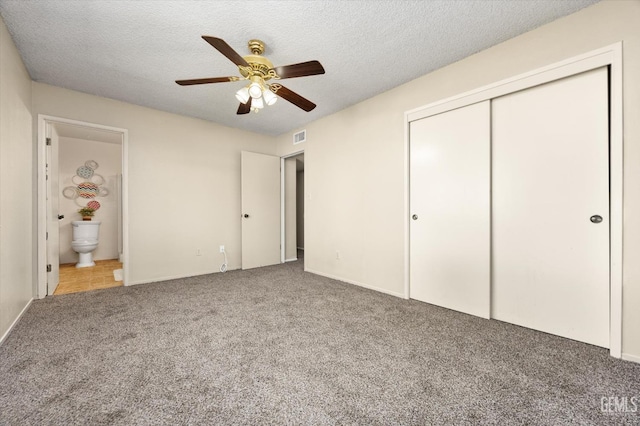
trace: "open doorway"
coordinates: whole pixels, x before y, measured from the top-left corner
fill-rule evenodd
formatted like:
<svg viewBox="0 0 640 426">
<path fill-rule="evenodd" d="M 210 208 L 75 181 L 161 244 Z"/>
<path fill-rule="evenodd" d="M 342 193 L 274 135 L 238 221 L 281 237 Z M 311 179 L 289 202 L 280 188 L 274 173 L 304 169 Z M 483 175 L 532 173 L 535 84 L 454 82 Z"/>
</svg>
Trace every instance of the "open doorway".
<svg viewBox="0 0 640 426">
<path fill-rule="evenodd" d="M 282 217 L 282 262 L 288 262 L 304 259 L 304 153 L 296 153 L 290 156 L 282 158 L 282 181 L 283 185 L 282 192 L 283 196 Z"/>
<path fill-rule="evenodd" d="M 38 262 L 39 266 L 37 297 L 71 293 L 125 285 L 127 281 L 127 207 L 126 186 L 127 130 L 47 116 L 39 116 L 38 152 L 39 170 Z"/>
<path fill-rule="evenodd" d="M 304 153 L 296 159 L 296 236 L 297 258 L 302 260 L 304 257 L 304 204 L 305 200 L 304 193 Z"/>
</svg>

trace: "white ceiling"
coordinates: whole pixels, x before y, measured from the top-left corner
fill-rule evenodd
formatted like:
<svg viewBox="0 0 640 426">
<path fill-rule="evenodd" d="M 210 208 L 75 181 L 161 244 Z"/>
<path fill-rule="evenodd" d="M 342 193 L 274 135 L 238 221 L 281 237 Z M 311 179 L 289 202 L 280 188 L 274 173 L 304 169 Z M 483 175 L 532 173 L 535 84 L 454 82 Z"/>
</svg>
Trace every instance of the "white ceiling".
<svg viewBox="0 0 640 426">
<path fill-rule="evenodd" d="M 269 135 L 279 135 L 330 114 L 594 3 L 599 0 L 409 0 L 239 1 L 83 0 L 0 0 L 0 12 L 21 54 L 32 79 L 36 81 L 206 120 Z M 317 109 L 307 113 L 282 99 L 258 114 L 236 115 L 238 104 L 233 93 L 244 84 L 239 82 L 181 87 L 173 81 L 183 79 L 238 75 L 236 66 L 202 39 L 203 34 L 222 38 L 241 55 L 248 55 L 247 40 L 257 37 L 267 44 L 265 55 L 277 66 L 319 59 L 326 71 L 324 75 L 282 80 L 284 85 L 317 104 Z"/>
</svg>

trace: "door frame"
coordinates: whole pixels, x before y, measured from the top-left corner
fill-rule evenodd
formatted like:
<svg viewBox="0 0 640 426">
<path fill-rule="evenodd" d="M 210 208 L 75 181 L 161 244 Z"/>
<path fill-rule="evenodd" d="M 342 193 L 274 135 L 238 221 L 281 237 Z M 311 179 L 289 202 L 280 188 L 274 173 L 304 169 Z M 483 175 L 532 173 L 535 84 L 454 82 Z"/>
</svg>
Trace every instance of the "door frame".
<svg viewBox="0 0 640 426">
<path fill-rule="evenodd" d="M 497 97 L 605 66 L 609 67 L 610 135 L 610 152 L 609 161 L 610 183 L 610 297 L 609 313 L 610 317 L 610 356 L 617 358 L 622 358 L 622 304 L 623 238 L 623 116 L 622 41 L 571 58 L 506 79 L 405 112 L 404 117 L 404 298 L 409 299 L 410 243 L 410 206 L 409 187 L 410 183 L 409 166 L 410 153 L 409 148 L 410 137 L 409 126 L 411 122 L 450 110 Z"/>
<path fill-rule="evenodd" d="M 281 192 L 281 251 L 281 263 L 285 263 L 286 259 L 286 250 L 285 245 L 286 241 L 285 228 L 285 166 L 285 160 L 289 158 L 297 156 L 304 153 L 304 149 L 290 153 L 280 157 Z M 305 225 L 306 227 L 306 220 Z"/>
<path fill-rule="evenodd" d="M 37 206 L 38 210 L 37 223 L 37 282 L 34 294 L 34 298 L 43 299 L 47 294 L 47 274 L 46 270 L 47 258 L 47 247 L 46 230 L 47 224 L 46 209 L 47 205 L 46 194 L 46 136 L 48 126 L 56 124 L 64 124 L 114 132 L 122 134 L 122 209 L 123 275 L 123 285 L 129 285 L 129 231 L 128 208 L 128 130 L 126 129 L 69 119 L 47 115 L 38 114 L 37 153 L 37 192 Z"/>
</svg>

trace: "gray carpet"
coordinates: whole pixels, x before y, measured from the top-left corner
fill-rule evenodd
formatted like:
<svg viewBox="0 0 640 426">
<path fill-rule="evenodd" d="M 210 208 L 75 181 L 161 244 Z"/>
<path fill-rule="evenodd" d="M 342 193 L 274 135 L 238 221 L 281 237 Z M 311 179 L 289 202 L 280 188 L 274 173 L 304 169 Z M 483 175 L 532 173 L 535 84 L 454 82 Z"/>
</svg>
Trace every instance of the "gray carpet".
<svg viewBox="0 0 640 426">
<path fill-rule="evenodd" d="M 602 413 L 602 397 L 640 397 L 640 365 L 609 358 L 607 350 L 495 321 L 488 321 L 414 301 L 407 301 L 303 272 L 300 261 L 285 265 L 54 297 L 35 301 L 0 349 L 0 424 L 363 424 L 638 424 L 640 413 Z"/>
</svg>

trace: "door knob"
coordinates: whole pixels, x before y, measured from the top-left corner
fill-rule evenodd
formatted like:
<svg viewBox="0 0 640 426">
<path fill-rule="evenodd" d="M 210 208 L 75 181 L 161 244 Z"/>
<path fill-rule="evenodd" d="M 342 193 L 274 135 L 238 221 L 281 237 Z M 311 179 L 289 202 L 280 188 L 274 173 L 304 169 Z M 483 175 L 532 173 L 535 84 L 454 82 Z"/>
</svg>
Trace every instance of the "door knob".
<svg viewBox="0 0 640 426">
<path fill-rule="evenodd" d="M 245 218 L 249 218 L 250 217 L 249 214 L 244 214 L 243 217 Z"/>
<path fill-rule="evenodd" d="M 590 221 L 593 223 L 597 224 L 602 222 L 603 220 L 603 218 L 599 215 L 594 215 L 590 217 Z"/>
<path fill-rule="evenodd" d="M 60 220 L 64 218 L 64 215 L 58 215 L 58 220 Z"/>
<path fill-rule="evenodd" d="M 418 218 L 418 215 L 414 214 L 413 216 L 412 214 L 412 219 L 415 220 L 419 219 Z"/>
</svg>

